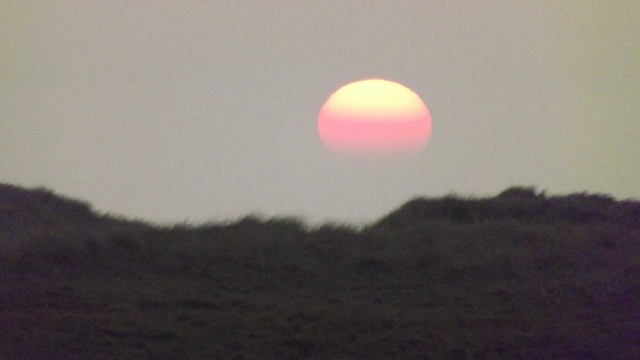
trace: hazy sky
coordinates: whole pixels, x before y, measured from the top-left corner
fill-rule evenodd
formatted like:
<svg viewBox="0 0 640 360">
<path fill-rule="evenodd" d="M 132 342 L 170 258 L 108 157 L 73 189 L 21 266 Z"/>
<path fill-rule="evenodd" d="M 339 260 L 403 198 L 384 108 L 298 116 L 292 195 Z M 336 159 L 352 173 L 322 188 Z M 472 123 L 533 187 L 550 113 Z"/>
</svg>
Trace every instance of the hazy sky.
<svg viewBox="0 0 640 360">
<path fill-rule="evenodd" d="M 4 0 L 0 5 L 0 182 L 51 188 L 61 194 L 90 201 L 96 210 L 160 222 L 223 220 L 254 212 L 270 215 L 302 215 L 310 221 L 340 219 L 356 222 L 377 219 L 415 195 L 440 196 L 453 191 L 461 195 L 490 196 L 512 185 L 532 185 L 553 195 L 581 191 L 608 193 L 619 198 L 640 198 L 640 2 L 636 0 L 537 0 L 287 1 L 51 0 Z M 342 85 L 367 78 L 381 78 L 401 83 L 420 95 L 431 112 L 433 127 L 430 142 L 420 155 L 400 161 L 364 161 L 336 158 L 324 149 L 317 135 L 317 116 L 325 100 Z"/>
</svg>

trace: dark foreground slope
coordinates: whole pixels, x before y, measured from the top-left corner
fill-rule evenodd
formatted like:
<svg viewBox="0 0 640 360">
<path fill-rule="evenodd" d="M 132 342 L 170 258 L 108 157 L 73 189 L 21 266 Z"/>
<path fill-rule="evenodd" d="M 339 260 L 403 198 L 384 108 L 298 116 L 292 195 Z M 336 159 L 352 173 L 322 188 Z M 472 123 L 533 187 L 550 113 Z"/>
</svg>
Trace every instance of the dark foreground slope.
<svg viewBox="0 0 640 360">
<path fill-rule="evenodd" d="M 310 229 L 295 218 L 264 219 L 249 216 L 229 224 L 180 225 L 160 227 L 94 213 L 88 204 L 58 196 L 45 189 L 31 190 L 0 184 L 0 359 L 99 359 L 122 358 L 176 359 L 547 359 L 640 359 L 640 204 L 599 195 L 577 194 L 551 198 L 527 188 L 512 188 L 491 199 L 464 199 L 451 196 L 438 199 L 417 198 L 362 230 L 334 223 Z"/>
</svg>

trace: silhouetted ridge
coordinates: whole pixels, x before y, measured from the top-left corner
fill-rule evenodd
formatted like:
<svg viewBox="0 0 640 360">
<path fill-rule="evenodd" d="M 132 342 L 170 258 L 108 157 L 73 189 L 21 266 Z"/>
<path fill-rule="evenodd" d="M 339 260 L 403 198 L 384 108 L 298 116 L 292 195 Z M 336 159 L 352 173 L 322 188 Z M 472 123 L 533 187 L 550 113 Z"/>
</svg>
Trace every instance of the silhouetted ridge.
<svg viewBox="0 0 640 360">
<path fill-rule="evenodd" d="M 91 227 L 99 222 L 99 217 L 93 212 L 89 203 L 64 197 L 44 188 L 28 189 L 7 184 L 0 184 L 0 227 L 4 230 L 18 230 L 26 228 L 67 226 L 69 224 L 83 224 Z"/>
<path fill-rule="evenodd" d="M 0 184 L 0 305 L 7 310 L 0 313 L 0 349 L 18 349 L 5 358 L 143 358 L 142 346 L 174 358 L 189 358 L 186 351 L 196 344 L 228 344 L 235 349 L 249 349 L 252 353 L 204 351 L 193 358 L 306 358 L 345 358 L 331 348 L 366 359 L 485 358 L 532 359 L 564 358 L 589 359 L 638 359 L 637 305 L 640 301 L 640 202 L 618 201 L 609 196 L 583 193 L 550 197 L 526 187 L 509 188 L 493 198 L 473 199 L 451 195 L 436 199 L 414 198 L 376 223 L 361 228 L 332 221 L 309 228 L 299 218 L 246 216 L 232 222 L 159 226 L 93 213 L 87 203 L 60 197 L 45 189 L 30 190 Z M 42 347 L 60 352 L 22 356 Z M 292 344 L 304 351 L 291 352 Z"/>
<path fill-rule="evenodd" d="M 505 190 L 495 197 L 491 198 L 464 198 L 454 195 L 449 195 L 443 198 L 432 198 L 418 197 L 411 200 L 378 221 L 374 226 L 384 226 L 401 227 L 428 220 L 444 220 L 459 223 L 475 223 L 499 220 L 510 220 L 540 223 L 566 222 L 577 223 L 612 222 L 620 226 L 640 227 L 640 202 L 630 200 L 622 201 L 616 201 L 612 196 L 599 194 L 576 193 L 565 196 L 558 196 L 546 197 L 544 193 L 536 193 L 534 187 L 513 187 Z"/>
</svg>

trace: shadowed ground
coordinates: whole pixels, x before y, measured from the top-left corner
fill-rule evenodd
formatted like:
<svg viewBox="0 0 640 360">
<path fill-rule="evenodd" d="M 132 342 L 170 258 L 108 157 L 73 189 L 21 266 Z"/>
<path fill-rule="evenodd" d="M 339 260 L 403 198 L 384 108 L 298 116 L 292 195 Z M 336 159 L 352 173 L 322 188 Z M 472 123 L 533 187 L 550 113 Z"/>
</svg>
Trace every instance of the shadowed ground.
<svg viewBox="0 0 640 360">
<path fill-rule="evenodd" d="M 87 204 L 57 196 L 43 189 L 30 190 L 4 185 L 0 189 L 0 226 L 2 238 L 0 275 L 0 357 L 15 359 L 100 359 L 123 358 L 173 359 L 539 359 L 562 358 L 589 359 L 638 359 L 640 355 L 640 228 L 637 224 L 639 203 L 586 194 L 549 198 L 528 188 L 511 188 L 492 199 L 464 199 L 453 196 L 437 199 L 417 198 L 373 224 L 359 230 L 344 224 L 326 224 L 310 230 L 295 218 L 262 219 L 252 215 L 232 223 L 162 227 L 93 213 Z"/>
</svg>

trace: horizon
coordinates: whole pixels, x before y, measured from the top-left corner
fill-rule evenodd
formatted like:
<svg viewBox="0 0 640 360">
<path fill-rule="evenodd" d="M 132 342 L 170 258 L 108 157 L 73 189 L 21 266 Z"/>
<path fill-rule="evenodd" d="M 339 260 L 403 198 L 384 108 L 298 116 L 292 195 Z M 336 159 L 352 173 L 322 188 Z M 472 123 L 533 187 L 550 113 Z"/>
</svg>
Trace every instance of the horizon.
<svg viewBox="0 0 640 360">
<path fill-rule="evenodd" d="M 95 208 L 91 202 L 81 198 L 71 197 L 46 187 L 34 187 L 30 188 L 8 183 L 0 183 L 0 188 L 11 202 L 17 192 L 37 202 L 27 209 L 33 210 L 42 205 L 49 207 L 50 196 L 54 197 L 54 202 L 63 202 L 61 211 L 66 213 L 68 204 L 76 212 L 84 213 L 88 211 L 94 216 L 108 220 L 115 220 L 133 223 L 142 223 L 149 226 L 162 228 L 175 226 L 195 229 L 204 226 L 227 226 L 250 219 L 262 222 L 287 222 L 292 221 L 302 226 L 307 230 L 317 230 L 327 226 L 331 228 L 347 228 L 357 231 L 376 226 L 392 217 L 396 218 L 405 211 L 407 216 L 414 216 L 415 204 L 419 203 L 420 212 L 425 220 L 442 219 L 455 223 L 469 223 L 476 224 L 506 216 L 510 217 L 509 213 L 522 205 L 528 215 L 534 217 L 529 220 L 551 219 L 558 216 L 563 217 L 568 215 L 570 219 L 564 220 L 571 222 L 580 218 L 580 222 L 605 221 L 598 216 L 594 217 L 594 211 L 605 217 L 610 221 L 625 222 L 636 219 L 640 203 L 640 199 L 630 198 L 621 199 L 605 193 L 576 192 L 564 194 L 551 194 L 531 186 L 511 186 L 491 196 L 466 196 L 452 192 L 433 197 L 421 195 L 412 196 L 394 208 L 388 210 L 379 217 L 366 222 L 350 222 L 344 219 L 325 219 L 313 222 L 302 214 L 270 214 L 253 212 L 242 214 L 232 218 L 208 218 L 203 221 L 193 222 L 188 219 L 165 222 L 158 222 L 141 218 L 131 217 L 124 214 L 101 211 Z M 563 203 L 560 207 L 568 205 L 572 207 L 571 213 L 554 214 L 547 206 L 540 207 L 540 201 L 547 204 L 557 202 L 551 208 Z M 496 202 L 500 203 L 503 199 L 510 206 L 497 211 L 502 215 L 497 215 L 491 203 Z M 518 215 L 514 218 L 523 222 L 521 211 L 515 211 Z M 615 202 L 615 207 L 608 207 L 611 201 Z M 42 193 L 47 194 L 43 203 Z M 603 207 L 598 209 L 592 206 Z"/>
<path fill-rule="evenodd" d="M 87 200 L 94 210 L 155 223 L 199 222 L 232 219 L 245 215 L 302 216 L 310 223 L 335 220 L 358 224 L 372 222 L 416 196 L 490 196 L 512 186 L 531 186 L 548 194 L 599 193 L 622 199 L 640 199 L 640 143 L 636 138 L 640 131 L 640 32 L 640 3 L 583 2 L 572 0 L 487 4 L 475 2 L 370 2 L 365 9 L 357 2 L 329 1 L 320 6 L 300 3 L 283 8 L 244 0 L 227 4 L 200 3 L 183 6 L 168 1 L 148 2 L 119 0 L 87 4 L 58 1 L 43 3 L 12 0 L 0 6 L 0 35 L 5 39 L 0 67 L 4 80 L 0 102 L 0 181 L 29 188 L 42 187 L 71 198 Z M 413 157 L 359 160 L 336 156 L 324 148 L 316 127 L 321 107 L 334 92 L 348 83 L 373 77 L 398 82 L 419 95 L 432 115 L 432 134 L 424 150 Z"/>
</svg>

